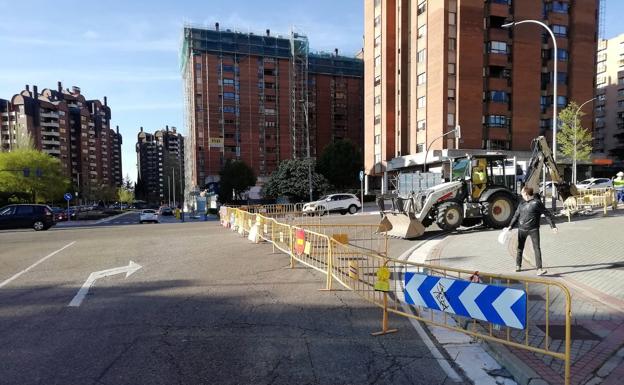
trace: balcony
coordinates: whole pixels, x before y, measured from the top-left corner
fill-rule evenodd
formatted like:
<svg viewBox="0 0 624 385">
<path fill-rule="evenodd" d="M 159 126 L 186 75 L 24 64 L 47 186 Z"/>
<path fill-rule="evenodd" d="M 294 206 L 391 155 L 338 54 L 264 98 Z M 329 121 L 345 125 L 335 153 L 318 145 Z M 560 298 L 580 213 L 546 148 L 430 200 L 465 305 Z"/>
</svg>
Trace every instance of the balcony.
<svg viewBox="0 0 624 385">
<path fill-rule="evenodd" d="M 43 145 L 48 145 L 57 146 L 61 143 L 57 140 L 45 140 L 45 139 L 41 141 Z"/>
<path fill-rule="evenodd" d="M 59 125 L 58 121 L 51 121 L 47 122 L 43 121 L 45 122 L 41 122 L 41 126 L 44 127 L 54 127 L 58 128 L 59 126 Z"/>
<path fill-rule="evenodd" d="M 48 136 L 52 136 L 59 137 L 59 133 L 58 131 L 54 131 L 42 130 L 42 135 Z"/>
</svg>

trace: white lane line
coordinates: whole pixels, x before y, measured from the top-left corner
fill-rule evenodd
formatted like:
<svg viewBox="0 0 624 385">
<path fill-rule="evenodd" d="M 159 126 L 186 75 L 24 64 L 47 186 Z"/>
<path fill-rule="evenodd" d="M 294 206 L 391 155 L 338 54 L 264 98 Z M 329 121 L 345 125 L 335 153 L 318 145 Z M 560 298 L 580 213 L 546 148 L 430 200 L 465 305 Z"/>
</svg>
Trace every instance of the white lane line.
<svg viewBox="0 0 624 385">
<path fill-rule="evenodd" d="M 9 278 L 1 283 L 0 284 L 0 288 L 1 288 L 8 284 L 19 277 L 45 261 L 63 250 L 73 245 L 77 241 L 74 241 L 55 251 L 44 257 L 32 265 Z"/>
</svg>

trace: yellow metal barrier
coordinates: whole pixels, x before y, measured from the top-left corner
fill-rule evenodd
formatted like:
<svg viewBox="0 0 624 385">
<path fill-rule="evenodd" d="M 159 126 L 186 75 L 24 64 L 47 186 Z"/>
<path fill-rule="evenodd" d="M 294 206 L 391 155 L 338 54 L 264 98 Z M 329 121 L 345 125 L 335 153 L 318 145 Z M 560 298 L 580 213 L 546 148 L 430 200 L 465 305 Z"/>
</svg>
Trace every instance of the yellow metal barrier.
<svg viewBox="0 0 624 385">
<path fill-rule="evenodd" d="M 300 226 L 312 231 L 327 235 L 344 243 L 360 248 L 377 253 L 383 256 L 387 256 L 388 238 L 386 234 L 377 232 L 378 225 L 368 224 L 326 224 L 309 222 L 307 223 L 297 223 L 296 226 Z"/>
<path fill-rule="evenodd" d="M 578 195 L 568 198 L 564 203 L 564 208 L 568 217 L 568 221 L 571 221 L 571 216 L 580 210 L 589 208 L 600 207 L 603 209 L 603 214 L 606 215 L 608 207 L 610 206 L 615 210 L 618 204 L 615 191 L 613 188 L 599 188 L 595 189 L 578 189 Z"/>
<path fill-rule="evenodd" d="M 331 290 L 333 279 L 371 303 L 382 309 L 381 331 L 373 335 L 385 334 L 397 331 L 389 328 L 389 314 L 399 315 L 466 334 L 475 338 L 506 345 L 524 354 L 535 353 L 562 360 L 564 364 L 561 373 L 566 385 L 570 385 L 571 345 L 571 296 L 566 286 L 556 281 L 476 272 L 431 265 L 413 263 L 390 258 L 351 243 L 353 230 L 343 226 L 321 225 L 292 226 L 269 217 L 258 215 L 259 236 L 272 243 L 274 247 L 289 255 L 292 268 L 297 262 L 321 272 L 325 277 L 325 290 Z M 524 290 L 527 300 L 527 317 L 525 329 L 510 328 L 407 304 L 405 300 L 405 275 L 409 272 L 482 283 Z M 240 227 L 244 233 L 248 233 L 257 215 L 237 208 L 225 212 L 235 218 L 235 227 Z M 564 344 L 552 344 L 551 330 L 555 326 L 564 326 Z M 355 237 L 364 237 L 355 233 Z"/>
</svg>

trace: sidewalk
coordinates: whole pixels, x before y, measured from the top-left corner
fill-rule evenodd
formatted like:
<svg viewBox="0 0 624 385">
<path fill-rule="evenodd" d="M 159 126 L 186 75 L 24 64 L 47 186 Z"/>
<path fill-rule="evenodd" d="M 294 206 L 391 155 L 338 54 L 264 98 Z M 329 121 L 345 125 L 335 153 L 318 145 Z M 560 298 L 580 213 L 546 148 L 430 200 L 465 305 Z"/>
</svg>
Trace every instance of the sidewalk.
<svg viewBox="0 0 624 385">
<path fill-rule="evenodd" d="M 624 251 L 624 210 L 618 210 L 604 217 L 600 214 L 587 218 L 579 218 L 569 223 L 558 221 L 559 234 L 553 234 L 546 224 L 541 229 L 543 264 L 548 271 L 547 278 L 560 280 L 571 290 L 572 299 L 572 384 L 621 384 L 624 377 Z M 515 273 L 515 246 L 513 241 L 505 247 L 497 242 L 499 231 L 487 230 L 470 231 L 466 230 L 448 236 L 428 253 L 427 263 L 451 267 L 505 274 L 518 274 L 526 276 L 535 276 L 534 258 L 528 241 L 521 273 Z M 509 360 L 526 364 L 542 379 L 551 384 L 563 383 L 563 368 L 562 361 L 515 349 L 504 349 Z M 563 348 L 563 341 L 554 339 L 550 344 Z"/>
</svg>

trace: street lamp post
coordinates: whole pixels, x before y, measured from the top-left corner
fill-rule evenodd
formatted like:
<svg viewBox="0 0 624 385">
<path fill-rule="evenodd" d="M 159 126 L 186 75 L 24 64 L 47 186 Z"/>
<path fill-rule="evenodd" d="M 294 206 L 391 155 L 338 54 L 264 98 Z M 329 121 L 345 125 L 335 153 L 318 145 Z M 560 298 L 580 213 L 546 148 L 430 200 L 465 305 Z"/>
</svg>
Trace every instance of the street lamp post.
<svg viewBox="0 0 624 385">
<path fill-rule="evenodd" d="M 576 184 L 577 180 L 577 116 L 580 111 L 584 105 L 597 99 L 597 97 L 588 100 L 581 104 L 577 109 L 574 116 L 574 144 L 573 167 L 573 173 L 572 178 L 573 184 Z"/>
<path fill-rule="evenodd" d="M 459 137 L 459 134 L 460 130 L 459 126 L 456 126 L 456 128 L 441 135 L 432 140 L 427 147 L 425 154 L 425 156 L 423 168 L 423 173 L 427 172 L 427 159 L 429 150 L 433 143 L 437 140 L 442 138 L 443 137 L 452 133 L 456 133 L 456 136 Z"/>
<path fill-rule="evenodd" d="M 557 123 L 557 90 L 558 74 L 557 70 L 558 60 L 558 52 L 556 38 L 551 29 L 545 24 L 537 20 L 528 19 L 520 21 L 507 23 L 502 25 L 503 28 L 507 28 L 526 23 L 533 23 L 541 26 L 548 31 L 553 43 L 553 60 L 554 64 L 553 73 L 553 115 L 552 122 L 553 120 L 552 133 L 552 150 L 553 160 L 556 161 L 557 149 L 556 143 Z M 552 208 L 556 209 L 556 188 L 554 183 L 552 183 Z"/>
<path fill-rule="evenodd" d="M 312 175 L 311 165 L 310 146 L 310 137 L 308 117 L 308 108 L 307 101 L 303 100 L 300 100 L 303 108 L 306 130 L 307 154 L 308 164 L 308 173 L 309 195 L 309 201 L 311 202 L 313 199 Z"/>
</svg>

